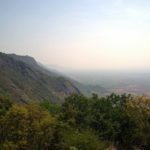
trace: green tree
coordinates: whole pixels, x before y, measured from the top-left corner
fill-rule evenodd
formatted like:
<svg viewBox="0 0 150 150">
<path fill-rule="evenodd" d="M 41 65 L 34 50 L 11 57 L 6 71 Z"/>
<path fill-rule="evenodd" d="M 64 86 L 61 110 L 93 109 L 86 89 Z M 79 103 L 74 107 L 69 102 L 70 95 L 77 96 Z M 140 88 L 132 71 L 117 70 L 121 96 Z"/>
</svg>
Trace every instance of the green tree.
<svg viewBox="0 0 150 150">
<path fill-rule="evenodd" d="M 84 128 L 87 124 L 89 120 L 89 115 L 88 115 L 90 111 L 89 103 L 90 105 L 88 98 L 86 98 L 86 97 L 82 95 L 78 95 L 74 94 L 75 95 L 72 95 L 65 99 L 65 101 L 63 105 L 62 106 L 63 116 L 63 120 L 67 120 L 70 125 L 79 126 L 84 126 Z"/>
<path fill-rule="evenodd" d="M 35 150 L 48 149 L 49 145 L 50 145 L 54 130 L 53 130 L 55 122 L 54 118 L 47 112 L 42 110 L 41 107 L 35 104 L 22 105 L 18 105 L 14 104 L 3 118 L 0 123 L 1 127 L 0 134 L 1 141 L 0 139 L 0 148 L 1 146 L 3 150 L 15 149 L 16 150 Z"/>
<path fill-rule="evenodd" d="M 57 117 L 59 115 L 60 115 L 62 107 L 61 108 L 61 104 L 48 102 L 49 101 L 45 101 L 43 102 L 42 103 L 41 101 L 40 106 L 46 110 L 51 114 Z"/>
<path fill-rule="evenodd" d="M 5 115 L 5 114 L 9 109 L 12 105 L 12 103 L 9 97 L 5 95 L 0 95 L 0 116 Z"/>
<path fill-rule="evenodd" d="M 130 121 L 135 126 L 131 126 L 131 128 L 128 128 L 126 136 L 127 134 L 128 136 L 129 133 L 128 140 L 130 140 L 131 145 L 135 146 L 142 149 L 146 149 L 146 150 L 150 149 L 150 99 L 148 98 L 141 97 L 137 97 L 127 103 L 126 113 Z M 126 139 L 125 137 L 124 141 Z M 129 137 L 130 135 L 130 139 Z"/>
<path fill-rule="evenodd" d="M 98 132 L 100 137 L 103 137 L 103 139 L 108 140 L 115 144 L 119 144 L 117 143 L 120 142 L 120 137 L 118 136 L 122 135 L 122 126 L 121 128 L 122 121 L 126 121 L 126 117 L 124 111 L 124 110 L 126 107 L 126 103 L 132 99 L 131 95 L 121 94 L 123 95 L 117 95 L 113 93 L 114 94 L 112 94 L 108 96 L 99 98 L 96 96 L 92 97 L 91 114 L 91 120 L 90 124 L 91 128 L 92 128 Z"/>
<path fill-rule="evenodd" d="M 108 146 L 107 142 L 101 141 L 97 135 L 93 133 L 95 132 L 93 131 L 89 130 L 85 130 L 78 132 L 80 131 L 76 130 L 72 131 L 74 130 L 68 131 L 70 130 L 66 131 L 64 135 L 63 136 L 63 146 L 64 150 L 103 150 L 107 148 Z"/>
</svg>

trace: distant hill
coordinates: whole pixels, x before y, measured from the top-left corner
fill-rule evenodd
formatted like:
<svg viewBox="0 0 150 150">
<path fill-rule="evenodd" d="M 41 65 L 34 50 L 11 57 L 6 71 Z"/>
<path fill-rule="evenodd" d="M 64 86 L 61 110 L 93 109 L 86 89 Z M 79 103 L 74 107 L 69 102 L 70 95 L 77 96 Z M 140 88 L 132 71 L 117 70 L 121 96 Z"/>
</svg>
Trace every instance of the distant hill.
<svg viewBox="0 0 150 150">
<path fill-rule="evenodd" d="M 29 56 L 21 56 L 14 54 L 8 54 L 0 53 L 0 94 L 8 94 L 18 102 L 22 102 L 25 103 L 31 100 L 41 101 L 46 100 L 48 101 L 59 102 L 63 101 L 65 97 L 70 95 L 74 93 L 80 94 L 80 91 L 78 89 L 71 81 L 64 77 L 54 72 L 50 71 L 46 69 L 41 65 L 38 64 L 35 60 L 35 59 Z"/>
<path fill-rule="evenodd" d="M 88 97 L 89 97 L 94 93 L 98 95 L 99 96 L 104 96 L 109 94 L 109 91 L 107 90 L 103 87 L 99 85 L 93 85 L 81 83 L 77 81 L 74 81 L 72 80 L 74 84 L 81 92 L 83 94 Z"/>
<path fill-rule="evenodd" d="M 71 70 L 61 67 L 54 65 L 47 65 L 46 68 L 51 71 L 52 70 L 54 71 L 52 72 L 58 73 L 67 78 L 79 89 L 82 94 L 88 97 L 89 97 L 94 93 L 98 95 L 99 96 L 103 96 L 107 95 L 111 93 L 108 89 L 104 88 L 104 86 L 99 85 L 101 84 L 95 84 L 97 83 L 93 84 L 89 83 L 89 85 L 86 81 L 85 83 L 83 82 L 81 81 L 83 80 L 77 80 L 81 78 L 76 78 L 76 73 L 78 72 Z M 86 74 L 82 77 L 85 78 L 86 78 L 87 75 Z"/>
</svg>

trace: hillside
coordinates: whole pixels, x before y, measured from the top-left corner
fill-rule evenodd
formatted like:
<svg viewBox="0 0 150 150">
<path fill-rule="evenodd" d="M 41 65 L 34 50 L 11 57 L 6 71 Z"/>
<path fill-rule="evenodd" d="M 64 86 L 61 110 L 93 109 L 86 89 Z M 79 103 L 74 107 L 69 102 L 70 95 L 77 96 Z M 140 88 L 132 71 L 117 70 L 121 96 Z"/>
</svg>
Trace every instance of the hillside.
<svg viewBox="0 0 150 150">
<path fill-rule="evenodd" d="M 49 71 L 54 70 L 52 71 L 58 73 L 67 78 L 79 89 L 82 94 L 88 97 L 89 97 L 94 93 L 100 96 L 104 96 L 109 94 L 111 93 L 108 89 L 107 87 L 106 89 L 104 84 L 100 84 L 99 82 L 93 84 L 91 81 L 94 79 L 95 79 L 95 77 L 91 78 L 87 78 L 87 76 L 89 73 L 89 72 L 85 74 L 82 74 L 83 71 L 78 71 L 80 72 L 73 70 L 69 69 L 58 66 L 52 65 L 49 65 L 45 66 Z M 103 77 L 99 76 L 100 80 L 102 80 L 101 78 Z M 88 82 L 85 80 L 88 79 Z M 85 81 L 87 82 L 84 82 Z"/>
<path fill-rule="evenodd" d="M 88 97 L 89 97 L 94 93 L 98 95 L 99 96 L 104 96 L 109 94 L 109 91 L 103 87 L 99 85 L 94 85 L 86 84 L 76 81 L 72 80 L 73 84 L 79 89 L 82 94 Z"/>
<path fill-rule="evenodd" d="M 58 102 L 63 101 L 63 99 L 67 96 L 72 95 L 70 94 L 75 93 L 79 94 L 80 93 L 78 89 L 67 79 L 53 72 L 47 70 L 43 67 L 39 65 L 38 64 L 32 57 L 28 56 L 20 56 L 13 54 L 8 54 L 0 53 L 0 93 L 3 94 L 7 94 L 14 98 L 17 102 L 21 102 L 25 103 L 31 100 L 41 101 L 45 100 Z"/>
</svg>

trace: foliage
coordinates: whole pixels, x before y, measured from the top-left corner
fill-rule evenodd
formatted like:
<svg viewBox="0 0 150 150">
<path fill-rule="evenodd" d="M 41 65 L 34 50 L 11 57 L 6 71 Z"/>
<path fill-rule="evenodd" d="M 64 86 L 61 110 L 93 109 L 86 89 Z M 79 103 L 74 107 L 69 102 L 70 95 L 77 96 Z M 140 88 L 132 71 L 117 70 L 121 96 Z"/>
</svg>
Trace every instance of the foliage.
<svg viewBox="0 0 150 150">
<path fill-rule="evenodd" d="M 38 105 L 32 104 L 22 106 L 14 104 L 3 118 L 0 123 L 1 127 L 0 135 L 1 141 L 0 146 L 1 144 L 2 149 L 17 149 L 15 150 L 25 149 L 32 150 L 45 149 L 49 147 L 53 134 L 53 130 L 55 121 L 48 112 L 42 110 Z"/>
<path fill-rule="evenodd" d="M 3 150 L 103 150 L 116 148 L 118 150 L 134 150 L 138 149 L 143 150 L 150 150 L 150 99 L 142 97 L 133 97 L 127 94 L 117 95 L 113 93 L 111 95 L 103 97 L 99 97 L 94 93 L 90 99 L 82 95 L 78 95 L 74 94 L 66 98 L 65 102 L 62 104 L 58 104 L 46 102 L 27 104 L 22 105 L 11 103 L 7 97 L 0 97 L 0 148 Z"/>
<path fill-rule="evenodd" d="M 117 95 L 114 93 L 108 96 L 99 98 L 95 93 L 91 98 L 87 98 L 83 96 L 74 95 L 67 98 L 65 102 L 62 107 L 63 107 L 63 113 L 65 117 L 63 119 L 67 120 L 72 127 L 79 128 L 90 128 L 97 132 L 97 133 L 102 139 L 106 141 L 110 141 L 110 142 L 121 150 L 127 149 L 134 149 L 134 147 L 143 148 L 148 149 L 150 145 L 149 144 L 150 138 L 149 140 L 150 131 L 149 133 L 150 127 L 150 109 L 149 102 L 150 104 L 150 99 L 145 100 L 143 99 L 137 98 L 127 94 Z"/>
<path fill-rule="evenodd" d="M 5 95 L 0 95 L 0 116 L 3 115 L 8 111 L 12 104 L 12 102 L 11 102 L 9 97 Z"/>
<path fill-rule="evenodd" d="M 65 149 L 63 150 L 70 150 L 74 148 L 74 149 L 79 150 L 105 150 L 103 149 L 107 147 L 107 144 L 106 143 L 101 141 L 98 137 L 99 136 L 95 135 L 93 131 L 88 130 L 80 131 L 77 130 L 73 131 L 69 131 L 65 132 L 68 134 L 64 134 L 63 140 L 64 142 L 64 147 Z"/>
<path fill-rule="evenodd" d="M 40 103 L 40 106 L 44 109 L 48 111 L 49 113 L 57 116 L 59 113 L 60 115 L 61 109 L 61 105 L 56 103 L 52 103 L 47 101 L 44 101 Z"/>
<path fill-rule="evenodd" d="M 86 96 L 80 95 L 73 94 L 73 95 L 69 96 L 71 97 L 66 98 L 65 102 L 62 106 L 63 116 L 63 120 L 66 120 L 70 125 L 79 126 L 86 126 L 86 125 L 88 122 L 88 117 L 89 117 L 88 115 L 90 110 L 88 98 L 84 97 Z"/>
<path fill-rule="evenodd" d="M 132 100 L 127 103 L 126 113 L 130 121 L 131 123 L 132 121 L 133 126 L 130 130 L 130 141 L 132 142 L 131 145 L 135 145 L 141 148 L 142 149 L 149 149 L 150 147 L 150 99 L 149 99 L 142 97 L 138 97 Z M 127 132 L 129 132 L 128 130 Z"/>
</svg>

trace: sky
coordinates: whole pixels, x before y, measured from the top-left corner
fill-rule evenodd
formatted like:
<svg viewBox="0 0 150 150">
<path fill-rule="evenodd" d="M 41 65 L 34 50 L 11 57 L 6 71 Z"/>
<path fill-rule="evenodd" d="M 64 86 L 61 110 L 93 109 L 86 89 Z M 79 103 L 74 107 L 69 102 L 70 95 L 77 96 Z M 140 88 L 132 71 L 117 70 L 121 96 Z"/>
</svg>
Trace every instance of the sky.
<svg viewBox="0 0 150 150">
<path fill-rule="evenodd" d="M 15 53 L 21 55 L 29 55 L 33 57 L 44 64 L 49 64 L 74 69 L 103 69 L 120 70 L 127 69 L 131 70 L 142 69 L 150 69 L 150 1 L 148 0 L 0 0 L 0 51 L 7 53 Z"/>
</svg>

